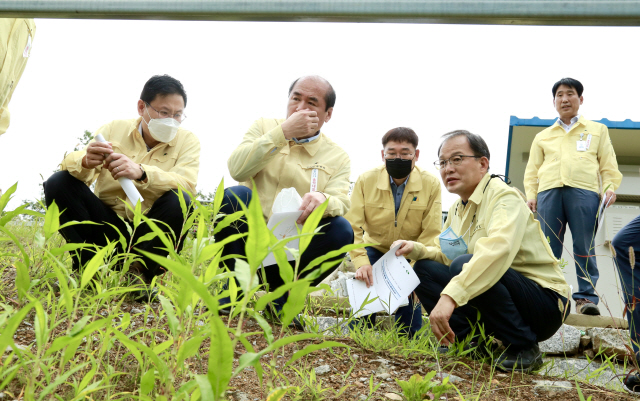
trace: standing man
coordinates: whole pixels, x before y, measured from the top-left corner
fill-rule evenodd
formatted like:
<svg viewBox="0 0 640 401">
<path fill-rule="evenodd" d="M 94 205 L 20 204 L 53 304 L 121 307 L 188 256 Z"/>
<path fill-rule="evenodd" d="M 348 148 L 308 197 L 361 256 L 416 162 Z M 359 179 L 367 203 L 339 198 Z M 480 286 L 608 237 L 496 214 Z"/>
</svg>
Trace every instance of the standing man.
<svg viewBox="0 0 640 401">
<path fill-rule="evenodd" d="M 466 337 L 476 322 L 484 324 L 485 333 L 499 339 L 508 348 L 495 361 L 495 366 L 502 370 L 528 372 L 540 367 L 544 363 L 537 343 L 551 337 L 559 328 L 568 312 L 567 303 L 569 288 L 533 213 L 528 209 L 519 193 L 489 172 L 490 152 L 485 142 L 480 136 L 461 130 L 446 133 L 438 151 L 439 157 L 435 164 L 448 191 L 461 196 L 451 207 L 436 246 L 426 247 L 419 242 L 401 241 L 402 247 L 395 253 L 417 261 L 414 269 L 421 282 L 415 291 L 427 311 L 433 333 L 445 345 Z"/>
<path fill-rule="evenodd" d="M 615 250 L 615 255 L 622 288 L 622 296 L 629 326 L 629 333 L 636 363 L 640 362 L 640 354 L 639 350 L 640 338 L 640 301 L 640 267 L 640 215 L 618 232 L 612 241 L 612 245 Z M 631 375 L 631 372 L 626 376 L 623 382 L 624 388 L 629 392 L 635 394 L 640 394 L 640 373 L 637 371 Z"/>
<path fill-rule="evenodd" d="M 552 90 L 554 104 L 559 116 L 556 122 L 550 127 L 537 134 L 532 144 L 524 178 L 524 183 L 528 207 L 539 215 L 544 234 L 548 238 L 555 257 L 560 260 L 567 223 L 571 230 L 573 239 L 573 251 L 579 289 L 573 295 L 576 305 L 576 313 L 599 316 L 598 302 L 599 298 L 594 290 L 599 276 L 594 249 L 593 239 L 600 200 L 599 196 L 603 191 L 609 206 L 616 201 L 615 191 L 621 183 L 622 175 L 619 171 L 614 150 L 612 146 L 607 127 L 602 124 L 590 121 L 579 115 L 579 108 L 583 101 L 583 85 L 575 79 L 564 78 L 554 84 Z"/>
<path fill-rule="evenodd" d="M 246 204 L 250 203 L 252 192 L 252 179 L 257 188 L 265 220 L 269 219 L 274 200 L 282 189 L 293 187 L 302 195 L 302 214 L 297 222 L 302 225 L 313 210 L 327 200 L 328 206 L 320 223 L 321 234 L 314 236 L 309 246 L 301 256 L 301 269 L 317 257 L 338 249 L 353 242 L 353 232 L 349 223 L 343 216 L 349 208 L 350 160 L 346 152 L 320 131 L 322 126 L 331 120 L 336 97 L 335 92 L 328 81 L 318 76 L 305 76 L 294 81 L 289 89 L 286 119 L 261 118 L 251 126 L 240 144 L 233 152 L 228 160 L 230 175 L 242 185 L 225 189 L 225 197 L 221 211 L 228 214 L 241 209 L 235 194 Z M 279 287 L 285 282 L 280 278 L 278 265 L 264 266 L 263 272 L 271 291 Z M 245 242 L 242 238 L 224 247 L 223 255 L 245 255 Z M 222 229 L 216 236 L 218 241 L 238 232 L 247 232 L 247 225 L 242 223 Z M 287 294 L 273 303 L 278 314 L 287 298 Z M 318 284 L 332 271 L 328 270 L 314 280 L 312 285 Z M 235 260 L 230 258 L 226 263 L 230 270 L 234 270 Z M 219 302 L 223 305 L 230 301 L 224 299 Z"/>
<path fill-rule="evenodd" d="M 33 19 L 0 18 L 0 52 L 1 58 L 0 63 L 0 135 L 4 134 L 8 129 L 10 122 L 10 113 L 8 109 L 9 102 L 25 68 L 30 54 L 36 27 Z"/>
<path fill-rule="evenodd" d="M 373 285 L 372 267 L 390 248 L 392 243 L 400 238 L 419 242 L 426 246 L 434 246 L 436 238 L 440 234 L 442 213 L 441 209 L 440 184 L 435 176 L 421 169 L 414 164 L 419 160 L 418 137 L 412 129 L 400 127 L 388 131 L 382 139 L 381 159 L 385 164 L 361 174 L 354 187 L 351 197 L 351 207 L 346 216 L 354 231 L 356 244 L 375 243 L 379 245 L 356 249 L 350 252 L 352 262 L 357 269 L 355 278 L 364 281 L 368 287 Z M 395 315 L 401 329 L 412 336 L 422 327 L 421 304 L 414 304 L 411 294 L 408 306 L 400 307 Z M 371 326 L 375 319 L 376 315 L 372 314 L 364 318 Z"/>
<path fill-rule="evenodd" d="M 174 239 L 177 249 L 181 248 L 183 240 L 180 236 L 184 220 L 177 191 L 180 187 L 194 194 L 199 170 L 200 142 L 194 134 L 179 127 L 186 118 L 184 111 L 188 100 L 181 82 L 167 75 L 151 77 L 144 86 L 137 104 L 138 119 L 116 120 L 100 127 L 96 133 L 102 134 L 108 143 L 93 141 L 83 150 L 69 153 L 62 162 L 62 171 L 53 174 L 44 184 L 45 199 L 48 207 L 54 200 L 62 212 L 61 224 L 73 221 L 93 221 L 101 225 L 75 225 L 62 228 L 61 233 L 68 243 L 85 243 L 103 246 L 109 241 L 118 241 L 119 235 L 112 226 L 116 227 L 129 243 L 142 250 L 164 256 L 168 253 L 157 248 L 165 248 L 158 237 L 137 244 L 138 239 L 152 231 L 144 222 L 136 229 L 133 240 L 123 220 L 132 221 L 133 215 L 124 203 L 128 199 L 117 179 L 123 177 L 132 180 L 144 200 L 141 206 L 147 217 L 166 223 L 171 229 L 162 224 L 157 224 L 169 237 Z M 134 262 L 130 269 L 145 282 L 150 283 L 153 277 L 164 273 L 163 268 L 146 257 L 140 256 L 143 262 Z M 73 266 L 76 270 L 87 263 L 94 254 L 84 248 L 73 260 Z M 96 180 L 95 195 L 88 187 Z M 185 202 L 190 203 L 189 195 L 184 194 Z"/>
</svg>

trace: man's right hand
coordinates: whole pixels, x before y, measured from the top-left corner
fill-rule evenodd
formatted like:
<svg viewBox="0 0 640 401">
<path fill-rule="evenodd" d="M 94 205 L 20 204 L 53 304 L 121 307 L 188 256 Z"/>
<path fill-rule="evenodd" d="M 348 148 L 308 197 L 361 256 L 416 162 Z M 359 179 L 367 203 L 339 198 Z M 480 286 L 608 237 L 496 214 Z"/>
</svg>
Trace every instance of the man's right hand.
<svg viewBox="0 0 640 401">
<path fill-rule="evenodd" d="M 527 201 L 527 205 L 532 212 L 537 212 L 537 201 L 536 199 L 532 199 Z"/>
<path fill-rule="evenodd" d="M 373 284 L 372 266 L 370 265 L 364 265 L 357 269 L 355 276 L 356 279 L 366 282 L 367 288 L 371 287 Z"/>
<path fill-rule="evenodd" d="M 82 161 L 82 166 L 87 169 L 93 169 L 103 164 L 104 161 L 113 151 L 112 147 L 110 143 L 105 143 L 94 141 L 89 144 L 87 148 L 87 152 Z"/>
<path fill-rule="evenodd" d="M 316 111 L 306 110 L 299 110 L 290 115 L 288 119 L 283 122 L 281 126 L 285 137 L 288 140 L 294 138 L 298 138 L 298 139 L 312 136 L 317 132 L 318 128 L 319 119 Z"/>
</svg>

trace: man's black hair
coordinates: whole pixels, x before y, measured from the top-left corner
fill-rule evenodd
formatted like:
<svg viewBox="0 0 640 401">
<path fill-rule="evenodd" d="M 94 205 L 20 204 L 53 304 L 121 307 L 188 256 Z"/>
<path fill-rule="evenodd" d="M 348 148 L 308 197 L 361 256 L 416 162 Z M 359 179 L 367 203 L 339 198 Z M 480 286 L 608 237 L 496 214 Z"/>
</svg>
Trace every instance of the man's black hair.
<svg viewBox="0 0 640 401">
<path fill-rule="evenodd" d="M 446 141 L 459 136 L 465 136 L 475 157 L 485 157 L 490 160 L 490 152 L 488 147 L 486 143 L 482 137 L 465 130 L 456 130 L 445 134 L 442 136 L 443 140 L 440 145 L 438 149 L 438 156 L 440 155 L 440 151 L 442 146 Z"/>
<path fill-rule="evenodd" d="M 313 78 L 318 79 L 324 82 L 327 86 L 327 90 L 324 97 L 326 105 L 325 111 L 332 107 L 334 107 L 336 99 L 336 95 L 335 91 L 330 83 L 325 79 L 321 77 L 317 76 L 312 76 Z M 289 97 L 293 89 L 298 81 L 303 78 L 307 78 L 306 77 L 301 77 L 297 79 L 291 84 L 288 93 Z"/>
<path fill-rule="evenodd" d="M 166 74 L 164 75 L 157 75 L 153 76 L 146 82 L 139 98 L 149 105 L 157 96 L 163 97 L 170 94 L 180 94 L 183 98 L 185 108 L 187 105 L 187 96 L 183 86 L 180 81 Z"/>
<path fill-rule="evenodd" d="M 399 143 L 409 143 L 413 145 L 417 150 L 419 139 L 417 135 L 411 128 L 403 127 L 398 127 L 392 129 L 385 134 L 382 138 L 382 144 L 384 148 L 387 143 L 391 141 Z"/>
<path fill-rule="evenodd" d="M 578 97 L 582 96 L 583 91 L 584 89 L 582 84 L 578 80 L 571 78 L 563 78 L 555 83 L 552 88 L 552 92 L 554 99 L 558 89 L 561 85 L 567 86 L 577 91 Z"/>
</svg>

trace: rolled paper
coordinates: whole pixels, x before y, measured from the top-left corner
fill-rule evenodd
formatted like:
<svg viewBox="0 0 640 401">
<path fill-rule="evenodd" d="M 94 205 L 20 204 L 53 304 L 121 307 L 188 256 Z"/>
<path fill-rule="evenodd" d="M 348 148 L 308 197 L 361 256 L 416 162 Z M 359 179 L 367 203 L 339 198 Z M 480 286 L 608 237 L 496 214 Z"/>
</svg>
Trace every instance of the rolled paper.
<svg viewBox="0 0 640 401">
<path fill-rule="evenodd" d="M 142 202 L 145 201 L 135 186 L 135 184 L 129 179 L 121 176 L 118 180 L 125 193 L 134 206 L 136 205 L 138 201 Z M 101 134 L 97 134 L 95 137 L 96 141 L 103 143 L 107 142 Z"/>
</svg>

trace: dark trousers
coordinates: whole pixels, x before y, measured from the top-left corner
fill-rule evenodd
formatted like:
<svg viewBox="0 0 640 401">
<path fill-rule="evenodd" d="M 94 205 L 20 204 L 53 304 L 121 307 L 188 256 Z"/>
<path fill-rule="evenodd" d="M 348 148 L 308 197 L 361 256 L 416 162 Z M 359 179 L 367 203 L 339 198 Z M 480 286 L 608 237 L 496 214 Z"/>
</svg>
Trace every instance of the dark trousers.
<svg viewBox="0 0 640 401">
<path fill-rule="evenodd" d="M 616 253 L 616 259 L 623 291 L 622 295 L 626 306 L 626 311 L 633 348 L 637 359 L 640 360 L 638 344 L 640 341 L 640 329 L 637 328 L 640 323 L 640 215 L 617 233 L 612 242 L 614 248 Z M 630 252 L 634 253 L 635 265 L 631 267 Z"/>
<path fill-rule="evenodd" d="M 397 325 L 403 328 L 403 330 L 408 330 L 411 335 L 413 335 L 422 328 L 422 308 L 420 303 L 415 304 L 413 294 L 409 294 L 409 305 L 399 307 L 395 313 L 395 320 Z M 375 264 L 384 254 L 375 248 L 371 247 L 365 247 L 371 265 Z M 373 327 L 376 319 L 376 312 L 361 318 L 366 324 L 369 327 Z"/>
<path fill-rule="evenodd" d="M 484 325 L 485 335 L 492 335 L 505 345 L 517 350 L 529 348 L 538 342 L 548 339 L 560 328 L 564 319 L 569 313 L 569 308 L 566 307 L 567 299 L 549 289 L 544 289 L 537 284 L 514 270 L 509 268 L 500 280 L 492 287 L 485 292 L 469 300 L 468 304 L 455 309 L 449 321 L 450 326 L 459 340 L 463 339 L 472 331 L 472 326 L 479 322 Z M 461 273 L 464 264 L 468 262 L 473 255 L 467 254 L 458 257 L 453 261 L 450 267 L 431 260 L 420 260 L 415 264 L 414 269 L 420 280 L 420 284 L 415 291 L 426 310 L 430 313 L 440 299 L 440 294 L 453 277 Z M 564 307 L 560 310 L 559 299 Z M 481 314 L 478 321 L 478 310 Z"/>
<path fill-rule="evenodd" d="M 578 284 L 579 288 L 572 296 L 574 300 L 585 298 L 598 305 L 599 299 L 595 291 L 595 287 L 599 277 L 593 241 L 593 237 L 595 233 L 596 217 L 599 201 L 599 195 L 592 191 L 570 187 L 558 187 L 539 193 L 537 197 L 537 210 L 542 230 L 545 236 L 549 238 L 551 248 L 556 258 L 560 259 L 563 248 L 563 242 L 567 225 L 571 230 L 573 241 L 573 251 Z"/>
<path fill-rule="evenodd" d="M 60 219 L 61 225 L 71 221 L 90 221 L 102 224 L 100 225 L 88 225 L 82 224 L 70 226 L 60 230 L 67 243 L 84 243 L 105 246 L 110 241 L 118 241 L 120 237 L 118 233 L 110 224 L 116 227 L 124 237 L 128 244 L 135 244 L 138 239 L 152 231 L 146 223 L 141 223 L 134 233 L 132 242 L 125 223 L 111 208 L 106 205 L 82 182 L 74 177 L 68 171 L 61 171 L 53 174 L 44 184 L 45 201 L 48 207 L 54 200 L 62 212 Z M 156 219 L 169 225 L 177 237 L 181 234 L 184 221 L 177 193 L 173 191 L 168 191 L 157 200 L 146 215 L 149 219 Z M 165 248 L 159 237 L 136 244 L 136 248 L 165 257 L 169 253 L 157 248 Z M 93 257 L 94 251 L 83 249 L 73 256 L 73 266 L 76 271 Z M 149 279 L 164 273 L 164 269 L 156 263 L 145 257 L 142 258 L 146 266 L 145 277 Z M 162 224 L 157 224 L 169 238 L 173 238 L 168 228 Z M 186 203 L 190 206 L 190 198 L 185 192 L 184 196 Z M 183 241 L 181 239 L 177 251 L 181 249 Z M 118 243 L 118 251 L 123 251 L 122 246 Z M 132 229 L 133 224 L 129 222 Z"/>
<path fill-rule="evenodd" d="M 318 225 L 323 226 L 319 232 L 323 233 L 314 236 L 305 252 L 301 256 L 301 270 L 316 258 L 329 252 L 337 250 L 346 245 L 353 243 L 353 230 L 347 220 L 339 216 L 335 217 L 323 218 Z M 226 189 L 222 208 L 221 213 L 230 214 L 241 209 L 234 194 L 238 196 L 242 202 L 248 205 L 251 200 L 251 189 L 243 186 L 235 186 Z M 284 284 L 277 265 L 265 266 L 259 274 L 260 278 L 268 283 L 271 291 Z M 248 232 L 248 226 L 243 222 L 237 222 L 232 225 L 221 230 L 216 236 L 216 240 L 219 241 L 233 234 Z M 225 246 L 221 256 L 234 255 L 245 256 L 245 239 L 239 239 Z M 313 280 L 312 285 L 317 285 L 336 268 L 325 271 L 321 276 Z M 234 270 L 235 264 L 235 259 L 229 259 L 224 262 L 230 270 Z M 333 260 L 339 260 L 343 258 L 342 254 Z M 304 272 L 303 277 L 310 272 Z"/>
</svg>

